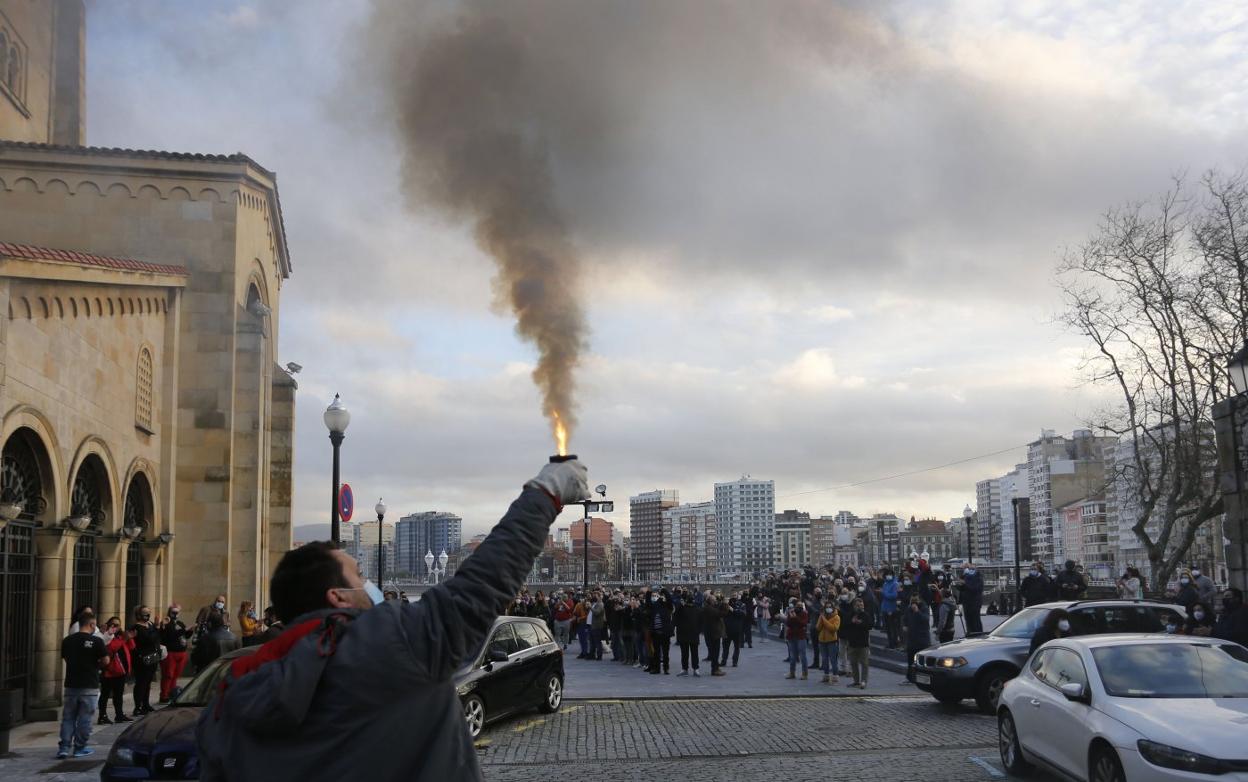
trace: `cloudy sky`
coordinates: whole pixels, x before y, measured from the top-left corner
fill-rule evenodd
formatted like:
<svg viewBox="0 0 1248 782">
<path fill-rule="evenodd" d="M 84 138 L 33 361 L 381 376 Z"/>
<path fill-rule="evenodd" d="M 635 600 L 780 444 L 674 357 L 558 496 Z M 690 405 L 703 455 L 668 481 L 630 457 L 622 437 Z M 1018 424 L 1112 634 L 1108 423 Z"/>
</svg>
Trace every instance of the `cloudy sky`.
<svg viewBox="0 0 1248 782">
<path fill-rule="evenodd" d="M 461 215 L 429 199 L 400 119 L 424 51 L 468 30 L 487 29 L 514 58 L 504 63 L 522 134 L 543 155 L 555 204 L 582 266 L 577 283 L 591 329 L 578 376 L 575 450 L 617 499 L 658 487 L 679 489 L 683 500 L 710 499 L 713 483 L 747 474 L 776 480 L 778 508 L 951 517 L 974 498 L 974 481 L 1008 470 L 1043 427 L 1070 431 L 1094 411 L 1102 396 L 1078 380 L 1081 343 L 1053 322 L 1060 305 L 1052 270 L 1062 251 L 1086 239 L 1107 207 L 1159 194 L 1173 175 L 1248 164 L 1248 7 L 1241 2 L 749 2 L 284 2 L 153 3 L 147 0 L 96 0 L 88 18 L 88 144 L 249 155 L 278 173 L 294 269 L 281 298 L 280 360 L 300 362 L 295 483 L 297 524 L 325 522 L 330 450 L 320 413 L 338 391 L 354 415 L 343 451 L 344 476 L 365 508 L 384 495 L 393 514 L 439 508 L 462 513 L 468 534 L 486 530 L 553 447 L 531 374 L 536 355 L 494 293 L 494 265 Z M 966 464 L 855 488 L 815 491 L 993 453 Z M 461 76 L 446 80 L 450 98 L 474 95 Z"/>
</svg>

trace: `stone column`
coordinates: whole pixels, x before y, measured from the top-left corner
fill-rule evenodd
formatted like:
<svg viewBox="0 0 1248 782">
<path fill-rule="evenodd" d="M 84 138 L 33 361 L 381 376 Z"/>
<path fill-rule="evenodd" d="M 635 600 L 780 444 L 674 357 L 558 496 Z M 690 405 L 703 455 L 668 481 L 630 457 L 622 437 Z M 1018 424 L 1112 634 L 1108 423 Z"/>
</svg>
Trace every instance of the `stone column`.
<svg viewBox="0 0 1248 782">
<path fill-rule="evenodd" d="M 29 714 L 32 720 L 55 720 L 60 702 L 63 679 L 63 666 L 60 656 L 60 648 L 70 622 L 72 592 L 73 552 L 78 533 L 59 527 L 42 527 L 35 530 L 34 537 L 37 561 L 37 576 L 34 671 Z"/>
<path fill-rule="evenodd" d="M 234 370 L 233 442 L 231 484 L 230 565 L 231 611 L 242 599 L 259 603 L 264 568 L 268 565 L 261 562 L 263 512 L 261 467 L 267 460 L 262 457 L 263 432 L 267 425 L 263 415 L 263 394 L 264 344 L 263 323 L 245 314 L 240 316 L 236 338 Z"/>
<path fill-rule="evenodd" d="M 99 554 L 99 603 L 96 607 L 100 621 L 104 622 L 110 617 L 116 615 L 122 618 L 124 623 L 128 623 L 128 618 L 123 616 L 126 579 L 126 553 L 130 542 L 119 537 L 101 537 L 96 541 Z"/>
<path fill-rule="evenodd" d="M 143 572 L 141 601 L 151 609 L 154 617 L 162 617 L 167 606 L 161 587 L 162 566 L 165 560 L 165 545 L 160 540 L 133 544 L 142 546 L 142 562 Z"/>
<path fill-rule="evenodd" d="M 266 564 L 266 582 L 282 557 L 293 545 L 292 507 L 292 486 L 296 383 L 293 377 L 278 367 L 274 372 L 274 380 L 272 386 L 272 409 L 270 419 L 271 438 L 269 472 L 270 477 L 268 541 L 268 560 Z M 263 592 L 267 595 L 267 582 Z"/>
</svg>

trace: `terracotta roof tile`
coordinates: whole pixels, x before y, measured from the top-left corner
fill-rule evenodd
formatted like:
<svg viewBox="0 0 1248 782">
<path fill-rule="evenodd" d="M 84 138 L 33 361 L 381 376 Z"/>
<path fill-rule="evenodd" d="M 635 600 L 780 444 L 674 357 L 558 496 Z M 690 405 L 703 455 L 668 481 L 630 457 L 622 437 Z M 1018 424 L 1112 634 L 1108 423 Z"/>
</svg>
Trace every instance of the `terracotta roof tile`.
<svg viewBox="0 0 1248 782">
<path fill-rule="evenodd" d="M 40 247 L 0 241 L 0 256 L 50 262 L 56 262 L 122 270 L 181 276 L 189 276 L 189 272 L 184 268 L 179 266 L 153 263 L 127 258 L 114 257 L 76 251 Z"/>
</svg>

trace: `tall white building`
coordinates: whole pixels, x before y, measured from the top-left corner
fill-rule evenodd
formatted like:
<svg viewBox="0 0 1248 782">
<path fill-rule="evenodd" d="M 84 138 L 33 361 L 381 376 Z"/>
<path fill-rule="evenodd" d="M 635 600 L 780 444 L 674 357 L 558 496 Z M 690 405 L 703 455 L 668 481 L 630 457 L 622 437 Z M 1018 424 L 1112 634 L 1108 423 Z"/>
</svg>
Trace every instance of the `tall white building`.
<svg viewBox="0 0 1248 782">
<path fill-rule="evenodd" d="M 1015 559 L 1015 528 L 1019 530 L 1020 536 L 1027 536 L 1025 540 L 1019 540 L 1018 552 L 1021 558 L 1027 559 L 1030 552 L 1029 544 L 1030 512 L 1021 509 L 1027 507 L 1027 502 L 1015 502 L 1028 500 L 1029 495 L 1029 473 L 1027 464 L 1017 464 L 1014 469 L 999 479 L 1000 501 L 1001 512 L 999 538 L 1001 542 L 1000 561 L 1014 563 Z M 1020 518 L 1015 519 L 1015 509 L 1019 509 Z"/>
<path fill-rule="evenodd" d="M 774 481 L 752 479 L 746 475 L 735 481 L 715 484 L 715 508 L 718 526 L 718 557 L 720 570 L 725 572 L 752 573 L 773 567 L 774 525 L 775 506 Z"/>
<path fill-rule="evenodd" d="M 972 522 L 974 526 L 971 537 L 975 549 L 971 552 L 963 552 L 963 556 L 970 554 L 973 560 L 984 561 L 999 561 L 1002 557 L 1002 543 L 1001 539 L 1002 521 L 1004 514 L 1002 506 L 1001 477 L 978 481 L 976 488 L 976 512 Z"/>
<path fill-rule="evenodd" d="M 365 578 L 378 580 L 378 522 L 374 520 L 351 524 L 351 549 L 347 552 L 355 557 Z M 394 544 L 395 524 L 385 523 L 382 528 L 382 546 L 385 557 L 387 579 L 392 579 L 396 574 L 395 548 Z"/>
<path fill-rule="evenodd" d="M 663 510 L 663 567 L 666 576 L 682 580 L 700 580 L 713 579 L 718 569 L 718 529 L 713 501 L 681 505 Z"/>
</svg>

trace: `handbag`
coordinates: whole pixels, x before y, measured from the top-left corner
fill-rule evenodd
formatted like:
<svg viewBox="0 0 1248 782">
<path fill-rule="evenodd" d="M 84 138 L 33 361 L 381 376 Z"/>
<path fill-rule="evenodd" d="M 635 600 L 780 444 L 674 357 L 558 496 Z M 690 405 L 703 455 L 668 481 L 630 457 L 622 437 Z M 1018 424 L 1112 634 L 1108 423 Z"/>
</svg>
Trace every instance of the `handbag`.
<svg viewBox="0 0 1248 782">
<path fill-rule="evenodd" d="M 168 657 L 169 651 L 165 644 L 161 644 L 159 647 L 159 659 L 162 661 Z"/>
<path fill-rule="evenodd" d="M 156 665 L 159 661 L 160 657 L 159 652 L 154 652 L 146 654 L 140 656 L 140 662 L 146 667 L 151 667 Z"/>
</svg>

